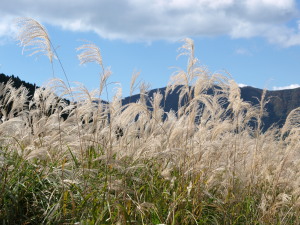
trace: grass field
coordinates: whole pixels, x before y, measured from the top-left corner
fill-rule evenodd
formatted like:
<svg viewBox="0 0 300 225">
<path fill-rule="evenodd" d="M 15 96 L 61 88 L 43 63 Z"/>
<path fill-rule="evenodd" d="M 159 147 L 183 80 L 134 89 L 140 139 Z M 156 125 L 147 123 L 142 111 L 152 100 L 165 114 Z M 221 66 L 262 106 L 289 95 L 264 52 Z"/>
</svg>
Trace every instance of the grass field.
<svg viewBox="0 0 300 225">
<path fill-rule="evenodd" d="M 234 81 L 223 75 L 211 73 L 199 65 L 194 53 L 194 45 L 192 39 L 185 39 L 180 53 L 188 58 L 187 68 L 172 76 L 168 88 L 169 93 L 181 84 L 180 95 L 183 103 L 177 112 L 164 112 L 160 106 L 163 96 L 158 92 L 151 101 L 151 108 L 146 105 L 146 84 L 140 84 L 141 99 L 137 102 L 122 106 L 120 91 L 116 94 L 111 102 L 107 104 L 96 100 L 105 92 L 110 72 L 103 64 L 100 50 L 93 43 L 87 42 L 79 48 L 79 59 L 82 64 L 93 62 L 98 63 L 100 75 L 98 92 L 90 92 L 81 85 L 73 87 L 59 79 L 55 79 L 36 91 L 32 99 L 28 98 L 26 88 L 14 89 L 11 83 L 0 85 L 0 100 L 2 119 L 0 127 L 0 224 L 300 224 L 300 145 L 299 136 L 300 107 L 291 112 L 282 128 L 273 127 L 262 133 L 262 119 L 265 114 L 265 106 L 268 102 L 263 93 L 259 105 L 253 106 L 240 98 L 240 89 Z M 49 57 L 51 63 L 55 58 L 59 59 L 44 27 L 34 20 L 24 18 L 19 21 L 20 28 L 19 39 L 22 46 L 44 54 Z M 133 88 L 137 77 L 133 76 L 131 87 Z M 213 90 L 213 95 L 207 94 L 208 90 Z M 63 99 L 70 99 L 69 103 Z"/>
</svg>

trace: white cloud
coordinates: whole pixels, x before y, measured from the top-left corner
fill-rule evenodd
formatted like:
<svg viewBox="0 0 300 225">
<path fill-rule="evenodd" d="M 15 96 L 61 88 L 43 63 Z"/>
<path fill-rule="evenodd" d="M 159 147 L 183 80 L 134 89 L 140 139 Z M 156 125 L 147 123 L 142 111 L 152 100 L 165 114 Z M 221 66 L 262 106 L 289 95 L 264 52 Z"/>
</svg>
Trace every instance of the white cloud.
<svg viewBox="0 0 300 225">
<path fill-rule="evenodd" d="M 239 83 L 238 86 L 242 88 L 243 87 L 247 87 L 248 85 L 241 83 Z"/>
<path fill-rule="evenodd" d="M 273 89 L 274 90 L 279 90 L 292 89 L 299 88 L 300 86 L 300 84 L 291 84 L 291 85 L 279 87 L 274 86 Z"/>
<path fill-rule="evenodd" d="M 300 45 L 300 32 L 297 24 L 293 27 L 286 25 L 295 21 L 300 11 L 296 8 L 296 0 L 247 0 L 243 1 L 239 0 L 171 0 L 167 1 L 163 0 L 117 0 L 113 1 L 101 0 L 72 0 L 72 2 L 59 0 L 41 0 L 37 1 L 31 0 L 12 0 L 2 2 L 0 10 L 1 17 L 0 26 L 0 37 L 4 35 L 11 34 L 10 26 L 13 17 L 26 16 L 31 17 L 40 21 L 40 22 L 62 27 L 64 29 L 75 31 L 92 31 L 105 38 L 114 39 L 121 39 L 131 41 L 151 41 L 159 39 L 172 40 L 177 40 L 183 37 L 189 36 L 193 37 L 204 36 L 229 35 L 234 38 L 264 37 L 270 42 L 284 46 Z"/>
<path fill-rule="evenodd" d="M 15 30 L 15 28 L 13 24 L 16 17 L 11 15 L 7 15 L 6 17 L 5 15 L 1 18 L 0 25 L 0 36 L 12 36 L 14 34 Z M 1 8 L 0 11 L 1 13 Z"/>
</svg>

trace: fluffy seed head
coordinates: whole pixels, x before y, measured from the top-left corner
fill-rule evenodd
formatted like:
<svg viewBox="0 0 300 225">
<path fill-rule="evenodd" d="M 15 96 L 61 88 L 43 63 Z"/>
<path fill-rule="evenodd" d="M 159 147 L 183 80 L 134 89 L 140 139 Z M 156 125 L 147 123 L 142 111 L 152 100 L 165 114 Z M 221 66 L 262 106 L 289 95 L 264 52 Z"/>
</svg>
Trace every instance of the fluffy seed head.
<svg viewBox="0 0 300 225">
<path fill-rule="evenodd" d="M 51 47 L 51 42 L 48 34 L 46 28 L 41 25 L 40 23 L 35 20 L 31 18 L 18 18 L 16 22 L 17 26 L 19 27 L 18 31 L 17 40 L 20 41 L 20 44 L 23 48 L 22 54 L 25 51 L 31 51 L 33 52 L 29 55 L 31 56 L 35 54 L 40 53 L 44 55 L 47 55 L 50 61 L 51 62 L 52 62 L 54 55 L 54 54 Z"/>
<path fill-rule="evenodd" d="M 76 49 L 78 51 L 82 51 L 79 55 L 78 53 L 78 58 L 80 61 L 80 65 L 86 64 L 87 63 L 94 62 L 98 64 L 103 67 L 102 58 L 100 50 L 95 44 L 89 41 L 83 41 L 87 43 L 85 44 L 84 44 Z"/>
</svg>

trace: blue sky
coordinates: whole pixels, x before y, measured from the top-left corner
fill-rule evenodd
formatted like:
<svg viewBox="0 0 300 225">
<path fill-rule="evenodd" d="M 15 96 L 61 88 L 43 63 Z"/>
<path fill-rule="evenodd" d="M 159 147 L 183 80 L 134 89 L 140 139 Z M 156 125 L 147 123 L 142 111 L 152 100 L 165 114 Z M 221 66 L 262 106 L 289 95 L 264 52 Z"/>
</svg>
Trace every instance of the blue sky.
<svg viewBox="0 0 300 225">
<path fill-rule="evenodd" d="M 98 87 L 100 67 L 92 64 L 80 66 L 75 48 L 81 45 L 83 39 L 92 41 L 100 48 L 105 66 L 110 67 L 113 73 L 109 80 L 108 90 L 111 96 L 115 87 L 121 85 L 124 97 L 129 94 L 130 79 L 133 71 L 141 71 L 140 80 L 150 83 L 152 88 L 157 88 L 166 86 L 172 73 L 176 71 L 173 67 L 186 68 L 186 58 L 175 59 L 178 54 L 177 50 L 182 44 L 179 40 L 186 37 L 192 38 L 195 43 L 195 53 L 201 64 L 207 66 L 211 72 L 229 73 L 237 83 L 273 90 L 300 86 L 300 3 L 294 0 L 192 0 L 118 0 L 114 1 L 104 0 L 63 0 L 41 1 L 27 0 L 12 0 L 1 3 L 0 38 L 0 72 L 9 75 L 13 74 L 28 82 L 35 83 L 41 85 L 52 77 L 52 70 L 48 58 L 44 56 L 28 56 L 27 51 L 22 56 L 22 49 L 15 40 L 16 30 L 13 20 L 18 17 L 30 17 L 36 19 L 46 27 L 66 70 L 69 80 L 81 82 L 91 90 Z M 56 60 L 54 66 L 55 76 L 64 79 L 63 74 Z"/>
</svg>

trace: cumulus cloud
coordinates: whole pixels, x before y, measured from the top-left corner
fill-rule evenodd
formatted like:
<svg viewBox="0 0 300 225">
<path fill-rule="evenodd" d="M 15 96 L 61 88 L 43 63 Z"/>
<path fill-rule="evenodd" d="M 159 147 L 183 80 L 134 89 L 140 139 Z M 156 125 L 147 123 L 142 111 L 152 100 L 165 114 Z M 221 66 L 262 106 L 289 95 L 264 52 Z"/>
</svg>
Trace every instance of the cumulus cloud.
<svg viewBox="0 0 300 225">
<path fill-rule="evenodd" d="M 26 16 L 34 18 L 43 23 L 59 26 L 64 29 L 75 31 L 92 31 L 104 38 L 113 39 L 121 39 L 129 41 L 151 41 L 160 39 L 169 40 L 177 40 L 183 37 L 189 36 L 193 37 L 202 36 L 228 35 L 235 38 L 263 37 L 273 43 L 285 46 L 300 45 L 300 34 L 296 19 L 299 14 L 295 0 L 246 0 L 242 1 L 238 0 L 172 0 L 168 1 L 162 0 L 74 0 L 70 1 L 52 0 L 53 1 L 43 0 L 38 1 L 32 0 L 14 0 L 2 2 L 0 10 L 1 15 L 0 28 L 0 36 L 11 34 L 10 25 L 13 17 Z M 291 28 L 290 23 L 296 23 Z"/>
<path fill-rule="evenodd" d="M 279 87 L 274 86 L 273 89 L 274 90 L 280 90 L 291 89 L 300 88 L 300 84 L 291 84 L 291 85 Z"/>
</svg>

